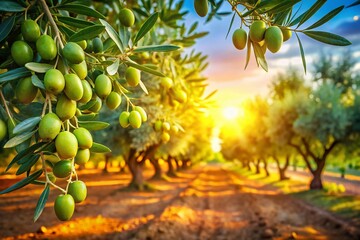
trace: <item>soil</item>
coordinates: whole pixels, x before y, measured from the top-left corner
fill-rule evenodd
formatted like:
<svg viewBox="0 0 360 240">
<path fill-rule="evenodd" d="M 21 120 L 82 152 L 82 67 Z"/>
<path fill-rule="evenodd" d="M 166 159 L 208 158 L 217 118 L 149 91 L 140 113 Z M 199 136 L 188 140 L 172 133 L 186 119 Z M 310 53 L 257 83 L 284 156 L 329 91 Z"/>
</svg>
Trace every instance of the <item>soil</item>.
<svg viewBox="0 0 360 240">
<path fill-rule="evenodd" d="M 0 235 L 2 239 L 140 239 L 148 240 L 155 239 L 163 240 L 176 239 L 192 240 L 199 239 L 237 240 L 278 239 L 320 239 L 335 240 L 360 239 L 352 235 L 340 225 L 313 208 L 304 208 L 304 203 L 288 195 L 281 194 L 277 189 L 265 187 L 252 180 L 240 176 L 217 165 L 212 165 L 195 168 L 177 173 L 177 177 L 164 180 L 151 182 L 156 190 L 145 192 L 126 191 L 125 187 L 130 181 L 130 175 L 117 173 L 102 174 L 100 170 L 84 170 L 79 172 L 80 179 L 88 185 L 88 198 L 82 203 L 77 206 L 72 221 L 62 222 L 58 221 L 53 211 L 53 201 L 59 193 L 58 190 L 52 190 L 46 207 L 37 222 L 33 223 L 32 219 L 37 200 L 42 190 L 41 186 L 32 185 L 11 193 L 0 196 Z M 0 190 L 14 183 L 17 179 L 7 179 L 3 177 L 0 181 Z M 146 177 L 150 176 L 151 172 L 146 172 Z"/>
</svg>

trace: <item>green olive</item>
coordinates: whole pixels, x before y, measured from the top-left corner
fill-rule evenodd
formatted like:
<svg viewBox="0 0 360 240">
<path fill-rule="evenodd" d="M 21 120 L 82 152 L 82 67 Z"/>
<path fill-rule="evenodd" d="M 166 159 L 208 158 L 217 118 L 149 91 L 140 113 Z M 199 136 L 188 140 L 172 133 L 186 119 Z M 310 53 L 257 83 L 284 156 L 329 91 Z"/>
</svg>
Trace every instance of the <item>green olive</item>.
<svg viewBox="0 0 360 240">
<path fill-rule="evenodd" d="M 17 65 L 22 66 L 23 66 L 27 63 L 32 61 L 33 59 L 33 51 L 29 45 L 25 42 L 20 40 L 21 41 L 16 41 L 12 44 L 11 49 L 11 55 Z"/>
<path fill-rule="evenodd" d="M 50 69 L 45 73 L 44 80 L 45 89 L 49 92 L 56 95 L 62 92 L 65 87 L 65 80 L 63 75 L 59 70 L 55 69 Z"/>
<path fill-rule="evenodd" d="M 75 115 L 77 107 L 76 102 L 76 101 L 70 99 L 65 95 L 61 95 L 58 99 L 56 106 L 56 113 L 59 117 L 61 120 L 65 121 L 65 120 L 73 118 Z"/>
<path fill-rule="evenodd" d="M 36 97 L 38 90 L 38 88 L 32 84 L 32 82 L 31 77 L 27 77 L 22 79 L 18 82 L 18 83 L 15 90 L 15 94 L 18 101 L 24 104 L 28 104 L 32 102 Z"/>
<path fill-rule="evenodd" d="M 84 61 L 85 59 L 85 54 L 83 49 L 77 44 L 73 42 L 68 42 L 64 47 L 62 50 L 62 53 L 66 60 L 73 64 L 78 64 Z"/>
<path fill-rule="evenodd" d="M 38 24 L 34 21 L 30 19 L 24 20 L 21 26 L 21 33 L 25 41 L 30 42 L 36 42 L 36 41 L 40 36 L 40 29 Z"/>
<path fill-rule="evenodd" d="M 57 47 L 54 40 L 48 35 L 43 35 L 39 37 L 36 42 L 36 48 L 42 59 L 47 60 L 53 60 L 57 55 Z"/>
<path fill-rule="evenodd" d="M 64 91 L 67 97 L 72 100 L 77 101 L 81 99 L 83 95 L 83 86 L 81 81 L 79 77 L 75 74 L 67 74 L 64 76 L 65 80 L 65 87 Z"/>
<path fill-rule="evenodd" d="M 133 13 L 130 9 L 126 8 L 124 8 L 120 10 L 119 15 L 120 23 L 126 27 L 130 27 L 134 24 L 135 20 L 135 17 Z"/>
</svg>

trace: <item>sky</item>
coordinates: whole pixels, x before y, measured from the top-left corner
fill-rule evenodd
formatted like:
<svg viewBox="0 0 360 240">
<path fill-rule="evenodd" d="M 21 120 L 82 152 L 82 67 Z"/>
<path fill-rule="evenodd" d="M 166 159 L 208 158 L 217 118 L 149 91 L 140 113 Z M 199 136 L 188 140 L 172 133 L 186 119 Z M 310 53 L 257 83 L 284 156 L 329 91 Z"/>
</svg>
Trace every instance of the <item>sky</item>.
<svg viewBox="0 0 360 240">
<path fill-rule="evenodd" d="M 209 66 L 203 74 L 208 78 L 209 85 L 207 93 L 217 89 L 216 98 L 220 106 L 230 106 L 240 104 L 244 99 L 258 95 L 266 95 L 271 81 L 279 72 L 284 72 L 290 67 L 297 68 L 305 74 L 303 69 L 297 40 L 295 35 L 283 45 L 279 53 L 273 54 L 267 50 L 266 56 L 270 70 L 267 72 L 257 67 L 254 56 L 252 55 L 248 68 L 244 71 L 246 50 L 236 50 L 232 43 L 231 35 L 234 30 L 240 26 L 240 20 L 235 21 L 230 32 L 229 37 L 225 39 L 232 15 L 226 17 L 221 20 L 214 19 L 209 23 L 205 24 L 205 19 L 198 16 L 195 11 L 193 5 L 193 0 L 185 0 L 185 8 L 189 13 L 186 19 L 187 23 L 191 24 L 195 21 L 199 21 L 199 31 L 208 31 L 209 33 L 206 37 L 199 39 L 195 48 L 208 56 Z M 352 42 L 352 45 L 345 47 L 330 46 L 316 41 L 309 38 L 303 34 L 300 34 L 304 49 L 308 68 L 305 78 L 311 78 L 311 66 L 312 61 L 316 61 L 318 54 L 322 51 L 336 56 L 350 49 L 354 56 L 359 61 L 356 67 L 360 72 L 360 5 L 345 9 L 332 20 L 315 30 L 328 31 L 343 36 Z M 341 5 L 347 6 L 356 0 L 346 0 L 340 1 L 330 0 L 306 23 L 299 28 L 302 29 L 312 24 L 322 17 L 331 10 Z M 300 13 L 305 11 L 316 1 L 312 0 L 303 0 Z M 231 11 L 230 5 L 225 1 L 221 9 L 223 11 Z"/>
</svg>

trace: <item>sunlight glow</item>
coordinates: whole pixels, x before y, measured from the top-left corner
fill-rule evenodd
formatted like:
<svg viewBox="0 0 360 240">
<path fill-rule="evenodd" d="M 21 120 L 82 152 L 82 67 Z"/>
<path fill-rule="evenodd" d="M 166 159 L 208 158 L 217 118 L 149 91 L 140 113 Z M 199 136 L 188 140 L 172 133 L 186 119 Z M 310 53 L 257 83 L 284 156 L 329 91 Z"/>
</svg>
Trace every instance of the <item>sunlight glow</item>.
<svg viewBox="0 0 360 240">
<path fill-rule="evenodd" d="M 223 110 L 223 115 L 225 118 L 225 119 L 229 120 L 233 120 L 237 118 L 238 117 L 240 112 L 239 108 L 230 106 L 229 107 L 225 107 Z"/>
<path fill-rule="evenodd" d="M 354 22 L 355 21 L 358 21 L 359 19 L 359 15 L 358 17 L 357 15 L 353 17 Z"/>
</svg>

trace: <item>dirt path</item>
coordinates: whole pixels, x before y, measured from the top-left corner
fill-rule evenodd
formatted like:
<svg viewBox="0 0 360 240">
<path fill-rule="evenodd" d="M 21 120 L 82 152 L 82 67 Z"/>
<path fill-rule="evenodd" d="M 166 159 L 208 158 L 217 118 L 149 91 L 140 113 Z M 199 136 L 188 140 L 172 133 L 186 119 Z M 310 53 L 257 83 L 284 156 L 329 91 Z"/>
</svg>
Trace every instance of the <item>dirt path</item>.
<svg viewBox="0 0 360 240">
<path fill-rule="evenodd" d="M 82 179 L 88 184 L 89 196 L 84 203 L 77 206 L 75 215 L 71 221 L 65 223 L 57 221 L 52 209 L 52 202 L 57 193 L 52 193 L 43 214 L 37 223 L 32 223 L 32 216 L 38 195 L 42 191 L 36 186 L 31 186 L 12 194 L 0 197 L 0 236 L 4 239 L 147 239 L 182 239 L 186 240 L 199 239 L 237 240 L 276 239 L 289 239 L 292 235 L 297 239 L 356 239 L 351 237 L 337 225 L 313 211 L 305 209 L 295 200 L 288 196 L 279 194 L 275 189 L 266 189 L 249 180 L 216 166 L 207 166 L 203 168 L 196 168 L 178 174 L 178 178 L 173 178 L 166 182 L 153 182 L 159 190 L 152 192 L 129 192 L 119 191 L 119 186 L 124 186 L 130 180 L 128 175 L 111 174 L 103 175 L 96 173 L 82 175 Z"/>
</svg>

